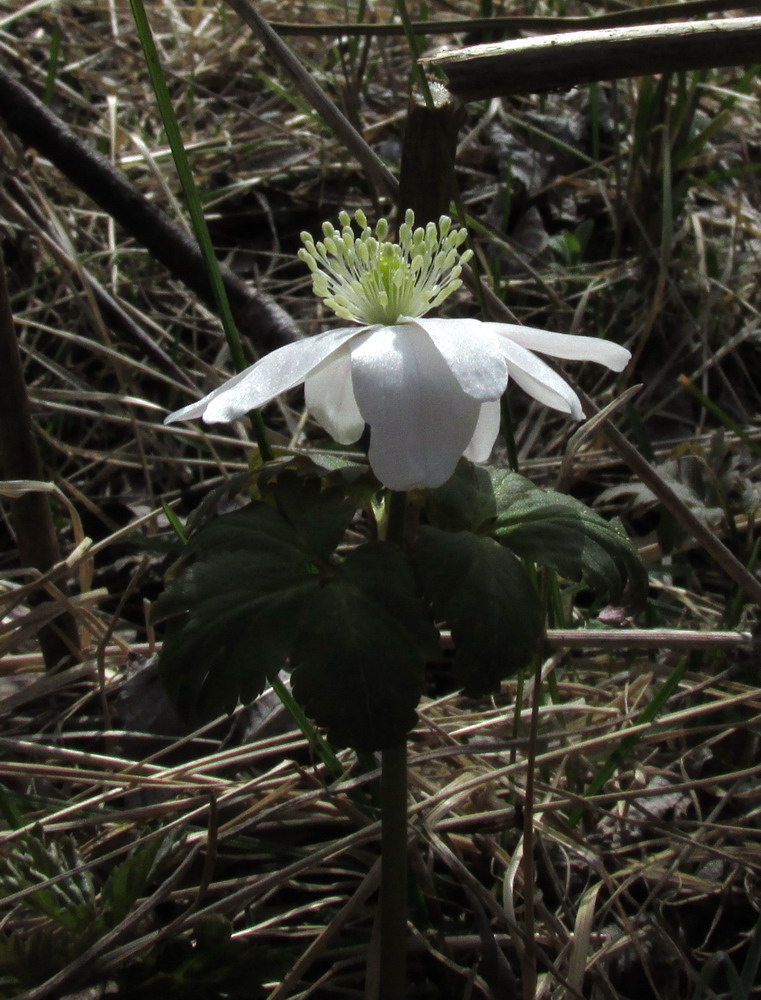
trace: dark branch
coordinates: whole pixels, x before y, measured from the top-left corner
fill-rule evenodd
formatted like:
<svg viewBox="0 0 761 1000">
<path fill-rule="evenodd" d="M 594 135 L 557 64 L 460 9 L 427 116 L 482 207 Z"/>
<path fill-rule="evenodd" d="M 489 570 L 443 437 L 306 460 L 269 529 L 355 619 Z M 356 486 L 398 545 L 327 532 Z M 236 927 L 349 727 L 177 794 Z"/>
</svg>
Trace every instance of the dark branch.
<svg viewBox="0 0 761 1000">
<path fill-rule="evenodd" d="M 162 211 L 136 190 L 108 160 L 81 140 L 68 126 L 0 65 L 0 117 L 25 144 L 36 149 L 108 214 L 207 305 L 216 311 L 214 296 L 200 249 L 194 241 Z M 289 315 L 268 296 L 250 288 L 224 265 L 220 265 L 223 279 L 237 326 L 247 333 L 257 348 L 267 351 L 300 336 L 298 329 Z"/>
</svg>

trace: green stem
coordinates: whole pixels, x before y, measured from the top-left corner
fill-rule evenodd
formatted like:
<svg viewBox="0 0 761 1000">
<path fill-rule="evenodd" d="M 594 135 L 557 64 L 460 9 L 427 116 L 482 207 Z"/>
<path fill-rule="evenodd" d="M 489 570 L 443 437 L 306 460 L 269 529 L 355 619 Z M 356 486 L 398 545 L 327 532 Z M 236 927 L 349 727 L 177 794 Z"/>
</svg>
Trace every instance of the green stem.
<svg viewBox="0 0 761 1000">
<path fill-rule="evenodd" d="M 382 815 L 382 864 L 380 910 L 380 981 L 378 1000 L 402 1000 L 406 992 L 407 911 L 408 878 L 407 855 L 407 754 L 406 741 L 382 751 L 381 799 Z"/>
<path fill-rule="evenodd" d="M 407 493 L 392 491 L 388 495 L 388 506 L 384 525 L 381 530 L 382 539 L 404 547 L 406 535 Z"/>
<path fill-rule="evenodd" d="M 407 749 L 405 741 L 382 751 L 381 797 L 382 830 L 381 834 L 382 864 L 380 906 L 380 951 L 378 1000 L 403 1000 L 406 988 L 408 864 L 407 865 L 408 826 L 407 803 Z M 406 532 L 407 493 L 391 491 L 388 498 L 389 507 L 385 530 L 385 540 L 404 546 Z"/>
</svg>

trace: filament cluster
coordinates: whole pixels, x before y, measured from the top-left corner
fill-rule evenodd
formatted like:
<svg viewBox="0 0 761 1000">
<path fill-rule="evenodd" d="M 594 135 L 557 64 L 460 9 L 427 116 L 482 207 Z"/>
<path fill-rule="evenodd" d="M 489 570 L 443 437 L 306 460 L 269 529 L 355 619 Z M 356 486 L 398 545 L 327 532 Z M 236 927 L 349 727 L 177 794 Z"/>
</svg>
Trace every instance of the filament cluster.
<svg viewBox="0 0 761 1000">
<path fill-rule="evenodd" d="M 299 250 L 299 258 L 306 263 L 312 274 L 313 290 L 340 318 L 369 326 L 395 324 L 403 318 L 418 318 L 439 304 L 462 283 L 460 276 L 463 265 L 473 256 L 470 249 L 460 252 L 459 248 L 467 238 L 467 231 L 453 229 L 450 217 L 441 216 L 438 223 L 430 222 L 424 227 L 414 227 L 414 212 L 408 209 L 395 242 L 386 240 L 389 229 L 387 219 L 380 219 L 373 232 L 362 210 L 357 210 L 353 216 L 361 232 L 357 236 L 349 213 L 343 210 L 339 215 L 340 230 L 327 221 L 323 225 L 323 240 L 315 242 L 310 233 L 302 232 L 301 237 L 304 247 Z"/>
</svg>

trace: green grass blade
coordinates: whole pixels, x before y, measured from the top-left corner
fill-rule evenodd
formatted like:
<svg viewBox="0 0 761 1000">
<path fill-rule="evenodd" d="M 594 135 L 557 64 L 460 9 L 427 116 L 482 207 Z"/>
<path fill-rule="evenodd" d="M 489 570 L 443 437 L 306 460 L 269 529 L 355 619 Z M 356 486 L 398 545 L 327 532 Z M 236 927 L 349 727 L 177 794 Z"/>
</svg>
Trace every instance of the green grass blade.
<svg viewBox="0 0 761 1000">
<path fill-rule="evenodd" d="M 147 67 L 197 240 L 203 253 L 223 327 L 236 370 L 240 372 L 247 367 L 238 331 L 234 321 L 216 257 L 172 103 L 144 5 L 142 0 L 129 0 Z M 255 410 L 251 415 L 255 434 L 263 460 L 268 461 L 272 459 L 272 453 L 260 414 Z"/>
<path fill-rule="evenodd" d="M 58 68 L 62 34 L 60 24 L 57 20 L 52 29 L 50 43 L 50 49 L 47 68 L 43 101 L 45 105 L 49 107 L 52 102 Z"/>
<path fill-rule="evenodd" d="M 323 763 L 334 778 L 339 779 L 344 775 L 345 769 L 338 760 L 331 748 L 304 713 L 288 687 L 278 677 L 270 679 L 272 687 L 304 736 L 310 744 L 314 746 Z"/>
<path fill-rule="evenodd" d="M 5 785 L 0 784 L 0 813 L 11 830 L 19 829 L 23 824 L 23 816 L 16 807 Z"/>
<path fill-rule="evenodd" d="M 184 526 L 176 514 L 166 503 L 162 503 L 162 508 L 168 521 L 178 538 L 183 544 L 187 544 L 188 540 L 188 536 Z"/>
</svg>

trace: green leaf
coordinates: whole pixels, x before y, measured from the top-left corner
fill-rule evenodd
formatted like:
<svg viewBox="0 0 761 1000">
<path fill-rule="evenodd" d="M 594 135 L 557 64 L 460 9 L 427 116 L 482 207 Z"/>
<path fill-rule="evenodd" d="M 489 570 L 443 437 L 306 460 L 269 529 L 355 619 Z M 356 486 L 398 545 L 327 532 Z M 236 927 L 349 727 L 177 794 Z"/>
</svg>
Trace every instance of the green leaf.
<svg viewBox="0 0 761 1000">
<path fill-rule="evenodd" d="M 318 475 L 323 476 L 327 473 L 337 473 L 345 482 L 351 482 L 360 476 L 368 476 L 368 467 L 365 454 L 357 448 L 349 450 L 348 455 L 345 447 L 339 446 L 342 450 L 334 454 L 327 446 L 321 449 L 314 448 L 307 454 L 300 454 L 292 457 L 292 463 L 296 468 L 312 470 Z M 357 458 L 349 457 L 353 453 Z"/>
<path fill-rule="evenodd" d="M 327 560 L 340 542 L 356 511 L 357 503 L 353 497 L 340 488 L 322 489 L 319 478 L 303 479 L 291 471 L 279 477 L 270 494 L 281 516 L 288 522 L 302 547 L 323 560 Z"/>
<path fill-rule="evenodd" d="M 101 892 L 99 911 L 99 922 L 104 930 L 109 930 L 119 924 L 129 912 L 137 900 L 144 895 L 157 874 L 169 857 L 173 855 L 185 834 L 185 830 L 172 828 L 162 836 L 157 835 L 147 842 L 132 850 L 125 860 L 116 865 L 108 875 Z"/>
<path fill-rule="evenodd" d="M 318 482 L 288 475 L 267 487 L 264 500 L 205 524 L 190 540 L 176 578 L 156 605 L 156 620 L 169 623 L 160 658 L 161 673 L 180 711 L 192 720 L 208 718 L 254 698 L 290 658 L 294 696 L 317 722 L 328 729 L 331 741 L 365 750 L 380 749 L 403 738 L 415 722 L 415 707 L 422 691 L 425 659 L 436 654 L 439 639 L 419 594 L 414 572 L 397 546 L 384 543 L 367 543 L 339 561 L 334 552 L 355 512 L 355 501 L 340 489 L 321 490 Z"/>
<path fill-rule="evenodd" d="M 522 494 L 513 502 L 502 502 L 492 532 L 493 536 L 519 556 L 553 568 L 571 580 L 582 581 L 607 600 L 620 600 L 627 583 L 631 583 L 633 593 L 639 595 L 647 589 L 647 574 L 637 552 L 616 522 L 608 522 L 573 497 L 536 489 Z"/>
<path fill-rule="evenodd" d="M 620 598 L 626 585 L 631 585 L 634 600 L 646 590 L 647 575 L 638 554 L 617 522 L 608 522 L 581 502 L 570 496 L 540 489 L 525 478 L 508 470 L 474 466 L 462 460 L 453 477 L 440 488 L 427 492 L 427 511 L 431 525 L 448 531 L 468 530 L 492 537 L 521 557 L 552 568 L 571 580 L 584 582 L 605 599 L 616 600 Z"/>
<path fill-rule="evenodd" d="M 496 506 L 494 486 L 490 473 L 498 472 L 461 459 L 449 480 L 440 487 L 426 491 L 426 509 L 431 524 L 444 530 L 455 531 L 482 531 L 496 516 Z M 534 488 L 528 480 L 524 480 L 528 487 Z"/>
<path fill-rule="evenodd" d="M 480 696 L 497 691 L 502 680 L 527 665 L 535 652 L 542 632 L 541 605 L 534 587 L 519 559 L 491 538 L 467 532 L 452 533 L 425 526 L 420 529 L 419 539 L 414 551 L 416 565 L 436 618 L 443 618 L 451 629 L 455 647 L 454 674 L 468 696 Z"/>
<path fill-rule="evenodd" d="M 292 683 L 294 695 L 318 724 L 327 728 L 331 743 L 350 746 L 362 751 L 379 750 L 401 741 L 415 724 L 415 709 L 423 689 L 425 659 L 435 654 L 438 639 L 419 596 L 415 577 L 403 554 L 392 544 L 377 542 L 364 545 L 350 553 L 333 576 L 311 598 L 308 606 L 304 606 L 299 637 L 292 655 Z"/>
<path fill-rule="evenodd" d="M 0 897 L 38 886 L 40 887 L 23 898 L 25 905 L 53 920 L 72 934 L 88 933 L 92 928 L 96 910 L 95 888 L 90 874 L 82 868 L 82 859 L 72 838 L 64 837 L 50 842 L 38 828 L 27 833 L 4 860 L 0 869 Z"/>
<path fill-rule="evenodd" d="M 320 587 L 311 555 L 290 526 L 275 509 L 260 501 L 206 524 L 189 542 L 179 575 L 155 606 L 156 621 L 169 621 L 159 664 L 162 676 L 181 713 L 191 720 L 212 718 L 223 711 L 231 711 L 239 699 L 248 703 L 264 689 L 268 674 L 279 672 L 289 654 L 293 633 L 301 608 Z"/>
</svg>

